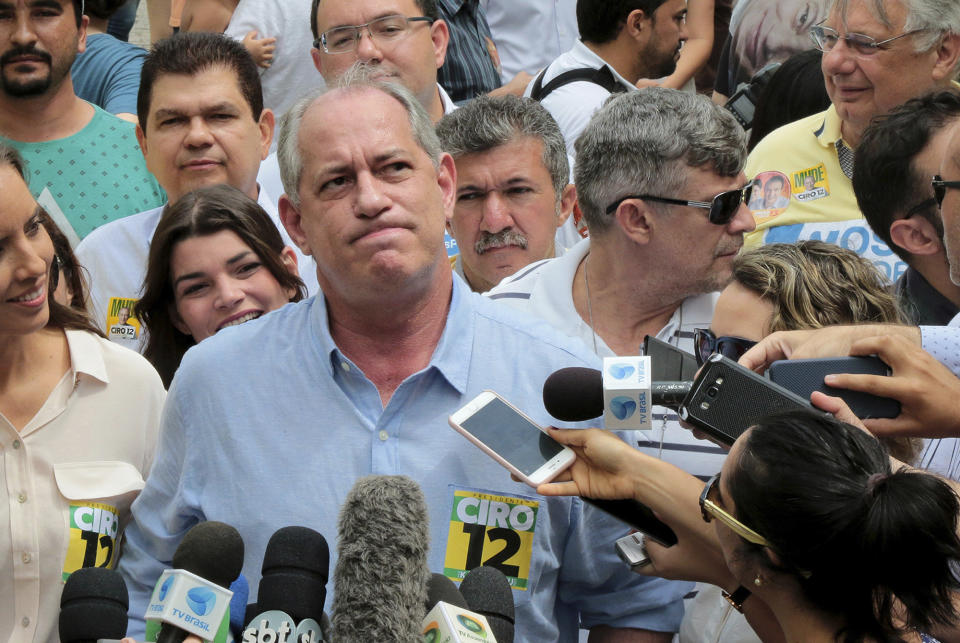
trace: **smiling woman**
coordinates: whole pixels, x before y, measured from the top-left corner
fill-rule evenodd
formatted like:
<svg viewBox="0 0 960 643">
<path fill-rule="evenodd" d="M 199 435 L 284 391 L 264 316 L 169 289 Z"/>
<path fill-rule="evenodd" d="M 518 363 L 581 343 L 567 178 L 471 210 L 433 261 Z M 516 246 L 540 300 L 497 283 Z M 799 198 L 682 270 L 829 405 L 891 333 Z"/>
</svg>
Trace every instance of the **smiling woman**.
<svg viewBox="0 0 960 643">
<path fill-rule="evenodd" d="M 224 328 L 251 320 L 304 297 L 305 287 L 298 276 L 294 251 L 284 244 L 273 222 L 257 203 L 232 186 L 222 185 L 194 190 L 164 209 L 152 241 L 142 297 L 137 305 L 137 314 L 150 333 L 144 355 L 158 369 L 165 386 L 169 386 L 186 350 Z"/>
</svg>

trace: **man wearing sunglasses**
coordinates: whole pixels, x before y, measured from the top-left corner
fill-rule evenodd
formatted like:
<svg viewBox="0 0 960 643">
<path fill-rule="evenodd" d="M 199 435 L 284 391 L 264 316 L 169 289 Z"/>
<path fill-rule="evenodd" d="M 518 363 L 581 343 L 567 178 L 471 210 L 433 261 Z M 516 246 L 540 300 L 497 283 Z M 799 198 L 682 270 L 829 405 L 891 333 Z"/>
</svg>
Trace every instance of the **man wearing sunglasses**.
<svg viewBox="0 0 960 643">
<path fill-rule="evenodd" d="M 913 98 L 935 89 L 949 87 L 960 66 L 960 4 L 953 0 L 918 0 L 908 3 L 903 0 L 837 0 L 825 20 L 810 28 L 812 44 L 822 51 L 822 70 L 832 105 L 824 112 L 802 119 L 773 132 L 753 149 L 745 169 L 750 176 L 781 176 L 789 186 L 789 204 L 784 211 L 754 210 L 758 229 L 745 239 L 748 246 L 764 243 L 819 239 L 850 248 L 877 264 L 891 282 L 907 267 L 864 222 L 851 186 L 855 151 L 870 120 Z"/>
<path fill-rule="evenodd" d="M 733 258 L 742 246 L 743 233 L 753 229 L 753 219 L 746 205 L 751 187 L 742 170 L 746 155 L 744 132 L 729 113 L 700 96 L 659 88 L 651 88 L 614 97 L 595 114 L 577 142 L 576 187 L 590 236 L 558 258 L 529 266 L 491 291 L 488 296 L 543 318 L 567 334 L 580 338 L 600 356 L 638 355 L 646 335 L 654 336 L 692 354 L 694 350 L 694 329 L 709 327 L 717 292 L 730 280 Z M 664 407 L 654 407 L 655 431 L 644 434 L 641 449 L 706 479 L 722 465 L 723 451 L 694 439 Z"/>
<path fill-rule="evenodd" d="M 931 184 L 931 177 L 938 173 L 950 136 L 950 126 L 960 119 L 960 93 L 945 90 L 908 101 L 868 127 L 856 152 L 853 185 L 858 204 L 871 228 L 908 266 L 895 284 L 901 307 L 914 323 L 925 325 L 946 325 L 960 310 L 960 287 L 952 283 L 944 243 L 944 227 Z"/>
</svg>

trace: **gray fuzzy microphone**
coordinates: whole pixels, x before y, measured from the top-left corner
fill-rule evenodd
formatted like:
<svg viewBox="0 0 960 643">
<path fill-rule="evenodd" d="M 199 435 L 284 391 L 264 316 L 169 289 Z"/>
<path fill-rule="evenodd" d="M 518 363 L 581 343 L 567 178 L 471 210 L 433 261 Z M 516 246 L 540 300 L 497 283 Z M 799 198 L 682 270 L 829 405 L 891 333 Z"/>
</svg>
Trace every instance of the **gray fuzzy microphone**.
<svg viewBox="0 0 960 643">
<path fill-rule="evenodd" d="M 334 572 L 334 591 L 331 640 L 341 643 L 368 643 L 372 641 L 394 641 L 398 643 L 419 643 L 428 594 L 427 589 L 431 574 L 427 565 L 427 552 L 429 543 L 428 512 L 422 491 L 417 483 L 405 476 L 368 476 L 358 480 L 349 493 L 340 511 L 338 529 L 338 558 Z"/>
</svg>

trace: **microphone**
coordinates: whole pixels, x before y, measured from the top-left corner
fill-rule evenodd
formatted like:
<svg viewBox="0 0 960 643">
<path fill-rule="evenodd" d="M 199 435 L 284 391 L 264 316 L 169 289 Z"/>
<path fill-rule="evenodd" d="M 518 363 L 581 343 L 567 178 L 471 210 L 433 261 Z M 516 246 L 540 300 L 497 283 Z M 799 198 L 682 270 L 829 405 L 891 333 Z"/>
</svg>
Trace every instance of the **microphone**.
<svg viewBox="0 0 960 643">
<path fill-rule="evenodd" d="M 640 381 L 640 370 L 636 369 L 625 377 L 617 381 L 620 388 L 614 388 L 606 376 L 608 372 L 623 373 L 631 367 L 627 360 L 644 360 L 649 361 L 649 357 L 635 358 L 605 358 L 604 372 L 584 367 L 571 367 L 560 369 L 550 375 L 544 383 L 543 398 L 546 410 L 554 417 L 563 421 L 576 422 L 588 421 L 603 416 L 608 429 L 636 429 L 645 430 L 650 428 L 650 405 L 658 405 L 677 409 L 691 390 L 692 382 L 650 382 L 648 377 L 645 383 Z M 609 368 L 606 359 L 616 362 Z"/>
<path fill-rule="evenodd" d="M 471 610 L 464 597 L 451 580 L 441 574 L 433 573 L 428 583 L 427 616 L 423 619 L 421 628 L 424 642 L 433 643 L 447 642 L 452 643 L 462 643 L 481 640 L 487 642 L 494 642 L 500 640 L 488 619 L 483 615 Z"/>
<path fill-rule="evenodd" d="M 244 551 L 242 539 L 235 528 L 222 522 L 210 521 L 196 524 L 184 537 L 174 554 L 172 562 L 173 569 L 165 570 L 158 581 L 144 617 L 147 623 L 145 640 L 160 643 L 178 643 L 191 633 L 205 641 L 224 643 L 228 641 L 230 624 L 229 607 L 233 594 L 227 587 L 239 576 L 242 567 Z"/>
<path fill-rule="evenodd" d="M 92 643 L 100 639 L 121 639 L 126 635 L 127 627 L 128 593 L 126 585 L 119 573 L 111 569 L 95 567 L 80 568 L 70 575 L 63 588 L 60 601 L 59 628 L 59 638 L 64 643 Z"/>
<path fill-rule="evenodd" d="M 251 643 L 270 641 L 285 643 L 288 639 L 297 643 L 315 643 L 323 639 L 322 621 L 329 567 L 329 549 L 326 539 L 318 532 L 307 527 L 289 526 L 277 530 L 270 538 L 265 551 L 257 603 L 253 612 L 258 615 L 251 618 L 243 634 L 243 641 Z"/>
<path fill-rule="evenodd" d="M 604 385 L 602 373 L 598 370 L 582 367 L 567 367 L 552 373 L 544 383 L 543 398 L 545 409 L 555 418 L 570 422 L 582 422 L 604 416 L 607 428 L 612 428 L 607 417 L 609 408 L 606 402 L 609 391 Z M 648 507 L 633 499 L 607 500 L 580 497 L 585 501 L 642 532 L 662 545 L 668 547 L 677 543 L 676 533 L 665 523 L 658 519 Z M 685 397 L 691 386 L 691 382 L 670 382 L 666 383 L 655 383 L 649 387 L 654 404 L 669 405 Z M 622 420 L 618 420 L 619 428 L 637 429 L 637 426 L 624 427 Z M 619 358 L 605 358 L 605 371 L 608 366 L 606 360 Z M 649 361 L 649 356 L 637 359 Z M 649 365 L 644 367 L 649 373 Z"/>
<path fill-rule="evenodd" d="M 358 480 L 348 494 L 339 514 L 338 527 L 338 560 L 334 570 L 334 591 L 331 640 L 341 643 L 368 643 L 372 641 L 419 641 L 430 573 L 426 558 L 429 542 L 428 513 L 423 493 L 418 484 L 406 476 L 367 476 Z"/>
<path fill-rule="evenodd" d="M 480 566 L 467 573 L 460 585 L 460 591 L 471 610 L 484 616 L 490 625 L 492 631 L 499 643 L 514 643 L 514 605 L 512 588 L 505 575 L 499 570 L 490 566 Z"/>
</svg>

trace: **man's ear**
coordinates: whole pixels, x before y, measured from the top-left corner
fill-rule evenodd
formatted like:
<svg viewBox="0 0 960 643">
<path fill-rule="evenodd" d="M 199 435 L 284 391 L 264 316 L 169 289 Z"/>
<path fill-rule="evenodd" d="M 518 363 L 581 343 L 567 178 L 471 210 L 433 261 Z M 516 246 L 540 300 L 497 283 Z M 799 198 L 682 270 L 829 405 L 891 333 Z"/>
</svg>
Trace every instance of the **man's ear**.
<svg viewBox="0 0 960 643">
<path fill-rule="evenodd" d="M 452 219 L 454 206 L 456 199 L 456 185 L 457 181 L 456 168 L 453 158 L 450 154 L 442 153 L 437 170 L 437 180 L 441 193 L 444 209 L 445 218 L 448 222 Z"/>
<path fill-rule="evenodd" d="M 260 132 L 261 156 L 261 161 L 265 159 L 269 154 L 270 150 L 270 146 L 274 136 L 275 120 L 275 116 L 273 111 L 267 108 L 263 108 L 258 124 Z"/>
<path fill-rule="evenodd" d="M 316 48 L 312 48 L 310 53 L 315 67 L 318 72 L 323 76 L 322 56 L 322 52 Z"/>
<path fill-rule="evenodd" d="M 939 235 L 936 229 L 925 217 L 917 215 L 909 218 L 899 219 L 891 223 L 890 230 L 890 235 L 892 242 L 912 255 L 923 256 L 936 254 L 942 250 L 943 246 Z"/>
<path fill-rule="evenodd" d="M 649 30 L 648 22 L 649 18 L 642 9 L 635 9 L 628 14 L 623 29 L 628 34 L 634 39 L 638 39 L 642 36 L 646 36 L 645 32 Z"/>
<path fill-rule="evenodd" d="M 955 75 L 957 67 L 958 60 L 960 60 L 960 34 L 946 34 L 942 39 L 940 43 L 936 48 L 936 58 L 932 72 L 932 78 L 936 81 L 940 81 L 952 79 Z"/>
<path fill-rule="evenodd" d="M 278 212 L 282 223 L 288 234 L 304 255 L 311 255 L 312 253 L 308 244 L 307 235 L 303 229 L 301 213 L 299 208 L 295 206 L 288 196 L 285 194 L 280 197 L 278 204 Z"/>
<path fill-rule="evenodd" d="M 577 201 L 577 194 L 574 184 L 568 184 L 562 191 L 557 213 L 557 228 L 561 227 L 573 212 L 574 207 Z"/>
<path fill-rule="evenodd" d="M 436 64 L 438 70 L 443 66 L 450 37 L 449 28 L 444 20 L 438 19 L 431 26 L 431 38 L 433 42 Z"/>
<path fill-rule="evenodd" d="M 83 15 L 82 17 L 78 35 L 78 44 L 77 53 L 81 53 L 85 52 L 87 45 L 87 35 L 89 21 L 89 17 L 87 15 Z"/>
<path fill-rule="evenodd" d="M 139 121 L 135 126 L 135 134 L 142 154 L 146 161 L 147 155 L 147 141 L 146 136 L 139 123 Z"/>
<path fill-rule="evenodd" d="M 630 198 L 621 202 L 613 216 L 615 222 L 629 239 L 635 243 L 642 245 L 650 243 L 654 228 L 653 212 L 646 203 L 640 199 Z"/>
</svg>

